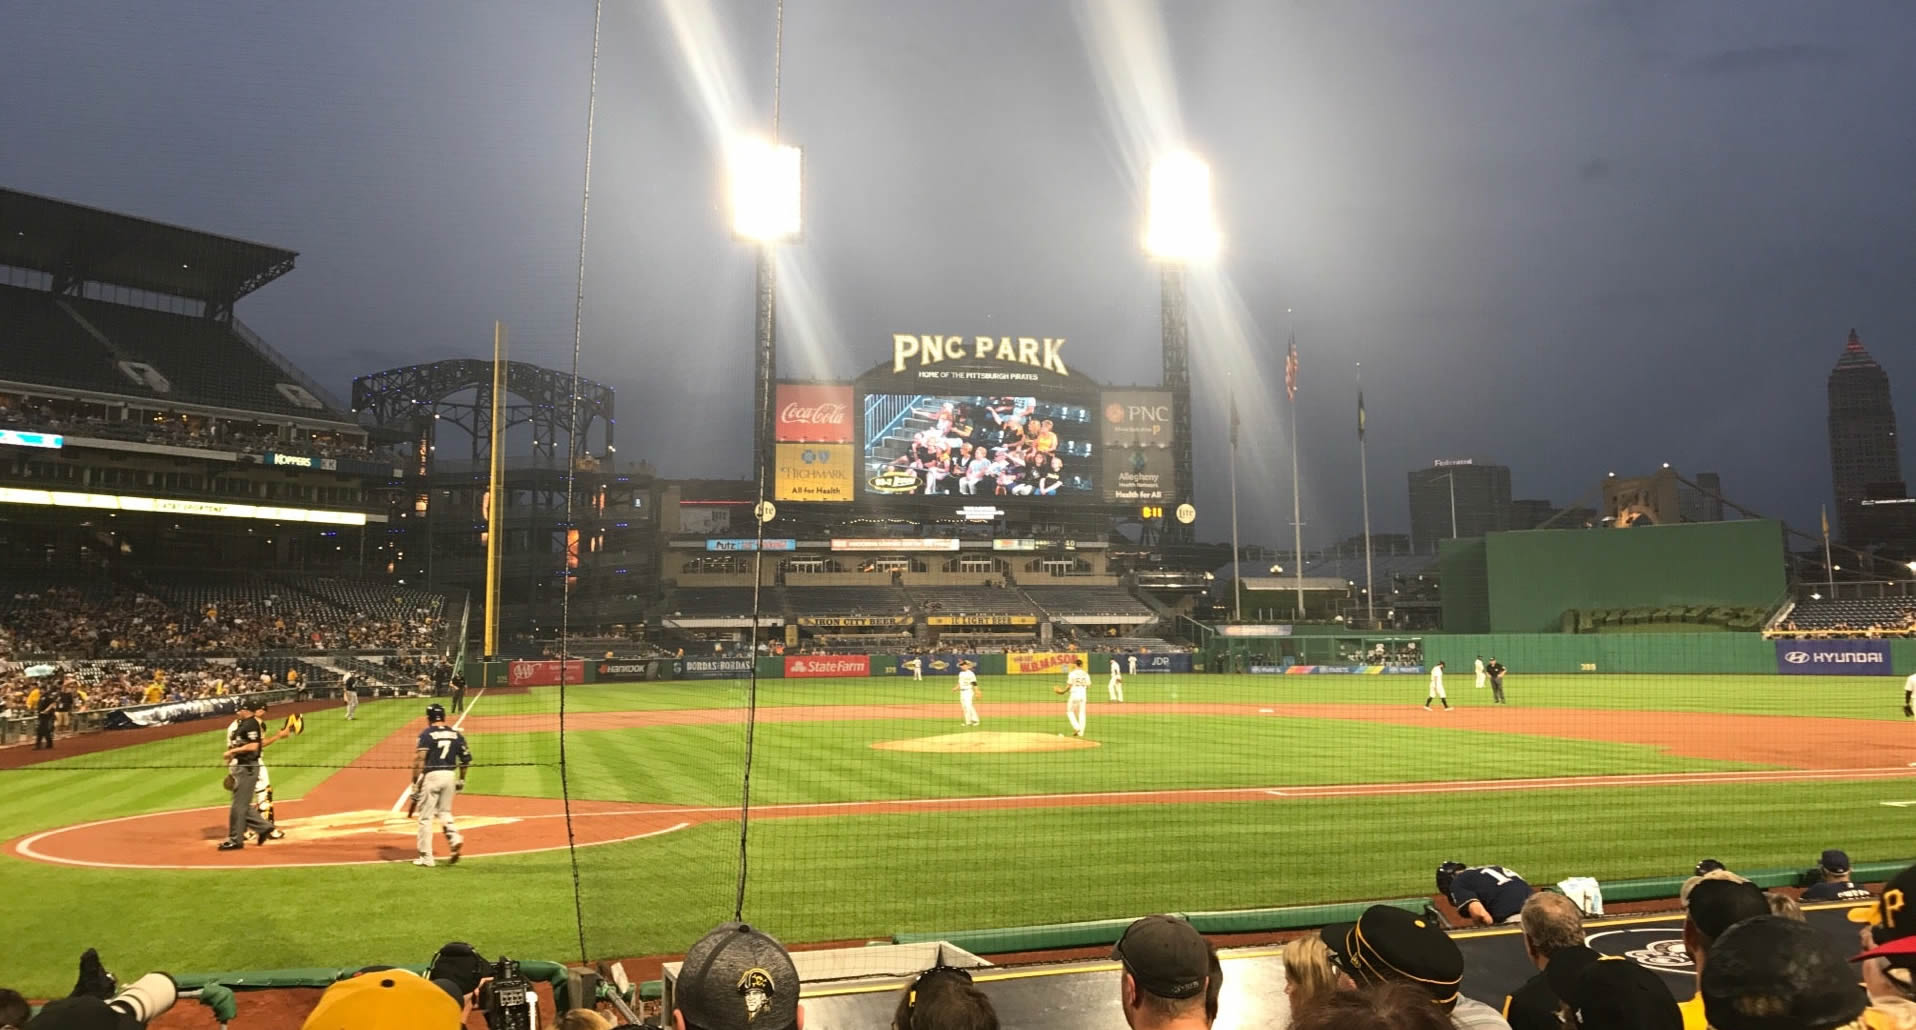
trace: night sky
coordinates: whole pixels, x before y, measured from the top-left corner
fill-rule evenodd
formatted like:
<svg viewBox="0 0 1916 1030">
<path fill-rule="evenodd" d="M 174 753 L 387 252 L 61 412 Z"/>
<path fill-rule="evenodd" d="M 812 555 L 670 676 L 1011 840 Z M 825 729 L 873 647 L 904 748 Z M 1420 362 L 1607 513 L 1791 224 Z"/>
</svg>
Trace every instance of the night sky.
<svg viewBox="0 0 1916 1030">
<path fill-rule="evenodd" d="M 1823 382 L 1852 326 L 1893 377 L 1904 429 L 1916 423 L 1916 191 L 1916 17 L 1905 0 L 1629 0 L 1424 3 L 976 0 L 788 0 L 782 136 L 807 148 L 806 241 L 785 252 L 781 288 L 783 375 L 848 378 L 887 356 L 891 332 L 1064 336 L 1074 370 L 1113 384 L 1158 381 L 1158 276 L 1140 249 L 1145 167 L 1151 151 L 1180 140 L 1211 160 L 1227 249 L 1216 269 L 1192 277 L 1199 504 L 1206 537 L 1225 535 L 1225 391 L 1235 389 L 1245 416 L 1239 480 L 1246 541 L 1289 542 L 1289 416 L 1281 397 L 1282 348 L 1294 324 L 1303 363 L 1300 420 L 1307 546 L 1358 532 L 1355 363 L 1363 362 L 1375 528 L 1406 529 L 1405 471 L 1443 457 L 1509 463 L 1515 495 L 1573 502 L 1609 471 L 1719 471 L 1730 498 L 1811 530 L 1830 489 Z M 570 367 L 592 15 L 588 1 L 344 0 L 304 4 L 16 0 L 0 5 L 0 185 L 297 249 L 296 271 L 240 304 L 239 316 L 342 396 L 355 374 L 487 350 L 493 318 L 509 323 L 517 359 Z M 675 476 L 743 476 L 749 467 L 753 261 L 720 210 L 720 152 L 728 127 L 770 127 L 773 3 L 620 0 L 605 7 L 581 371 L 618 389 L 621 454 Z"/>
</svg>

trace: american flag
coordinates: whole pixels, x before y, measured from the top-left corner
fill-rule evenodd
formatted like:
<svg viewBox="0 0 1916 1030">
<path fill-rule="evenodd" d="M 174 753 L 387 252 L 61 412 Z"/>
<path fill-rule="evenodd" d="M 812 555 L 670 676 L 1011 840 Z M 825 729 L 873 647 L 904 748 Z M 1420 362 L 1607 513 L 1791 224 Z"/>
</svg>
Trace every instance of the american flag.
<svg viewBox="0 0 1916 1030">
<path fill-rule="evenodd" d="M 1288 399 L 1294 401 L 1297 390 L 1298 364 L 1298 355 L 1294 335 L 1290 339 L 1285 368 L 1285 382 Z"/>
</svg>

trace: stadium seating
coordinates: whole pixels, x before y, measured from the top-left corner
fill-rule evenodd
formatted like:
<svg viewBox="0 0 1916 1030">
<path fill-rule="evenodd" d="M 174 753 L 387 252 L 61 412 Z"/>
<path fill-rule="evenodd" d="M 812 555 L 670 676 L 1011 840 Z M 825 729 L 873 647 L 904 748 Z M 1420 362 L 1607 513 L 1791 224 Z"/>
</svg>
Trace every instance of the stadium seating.
<svg viewBox="0 0 1916 1030">
<path fill-rule="evenodd" d="M 67 300 L 70 307 L 123 352 L 156 368 L 173 386 L 175 392 L 200 403 L 248 410 L 310 415 L 323 413 L 295 405 L 276 389 L 276 384 L 297 382 L 294 376 L 280 367 L 222 323 L 142 308 L 90 300 Z"/>
<path fill-rule="evenodd" d="M 126 393 L 127 381 L 115 370 L 111 353 L 70 318 L 50 293 L 0 285 L 0 380 Z"/>
<path fill-rule="evenodd" d="M 788 587 L 784 594 L 792 616 L 829 616 L 900 615 L 910 610 L 911 600 L 903 590 L 891 587 Z"/>
<path fill-rule="evenodd" d="M 708 587 L 707 588 L 674 590 L 660 606 L 659 611 L 663 617 L 710 618 L 749 618 L 753 609 L 753 589 L 749 587 Z M 781 588 L 762 588 L 759 592 L 760 612 L 776 615 L 784 610 L 785 594 Z"/>
<path fill-rule="evenodd" d="M 1029 587 L 1023 592 L 1041 609 L 1054 618 L 1089 620 L 1101 616 L 1156 618 L 1155 612 L 1124 589 L 1115 587 Z"/>
<path fill-rule="evenodd" d="M 912 587 L 910 593 L 920 611 L 930 615 L 945 614 L 1036 614 L 1031 602 L 1018 590 L 981 587 Z"/>
<path fill-rule="evenodd" d="M 1916 598 L 1904 597 L 1854 600 L 1815 600 L 1797 604 L 1788 614 L 1783 630 L 1817 631 L 1844 629 L 1866 630 L 1873 627 L 1890 630 L 1906 630 L 1916 618 Z"/>
</svg>

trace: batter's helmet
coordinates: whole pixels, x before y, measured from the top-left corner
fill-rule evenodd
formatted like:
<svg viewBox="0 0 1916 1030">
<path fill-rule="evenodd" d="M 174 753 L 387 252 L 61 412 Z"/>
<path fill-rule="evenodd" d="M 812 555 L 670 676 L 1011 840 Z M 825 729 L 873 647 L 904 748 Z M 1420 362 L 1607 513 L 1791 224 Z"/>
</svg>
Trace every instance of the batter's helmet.
<svg viewBox="0 0 1916 1030">
<path fill-rule="evenodd" d="M 1448 896 L 1456 874 L 1468 868 L 1464 863 L 1453 861 L 1441 863 L 1436 872 L 1436 885 L 1439 893 Z"/>
<path fill-rule="evenodd" d="M 436 702 L 427 706 L 426 711 L 426 716 L 429 722 L 443 722 L 446 717 L 446 712 L 444 707 Z"/>
</svg>

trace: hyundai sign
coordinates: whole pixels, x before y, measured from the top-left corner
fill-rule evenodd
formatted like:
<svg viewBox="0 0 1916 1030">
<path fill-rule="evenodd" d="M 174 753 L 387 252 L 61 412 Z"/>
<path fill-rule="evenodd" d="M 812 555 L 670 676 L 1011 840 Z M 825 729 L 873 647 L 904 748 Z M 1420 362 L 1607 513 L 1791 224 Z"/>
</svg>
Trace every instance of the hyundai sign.
<svg viewBox="0 0 1916 1030">
<path fill-rule="evenodd" d="M 1796 640 L 1780 639 L 1775 641 L 1778 673 L 1790 675 L 1889 675 L 1892 671 L 1889 642 L 1882 640 Z"/>
</svg>

